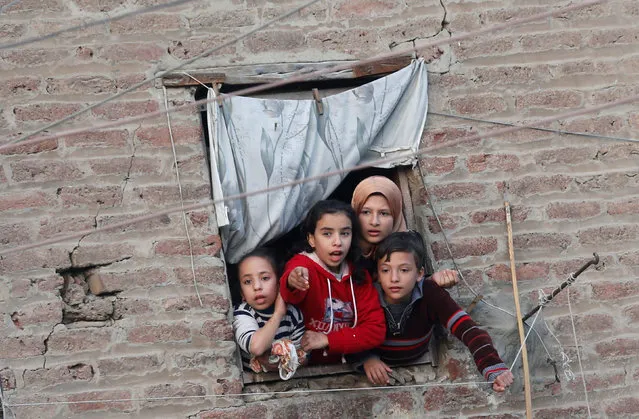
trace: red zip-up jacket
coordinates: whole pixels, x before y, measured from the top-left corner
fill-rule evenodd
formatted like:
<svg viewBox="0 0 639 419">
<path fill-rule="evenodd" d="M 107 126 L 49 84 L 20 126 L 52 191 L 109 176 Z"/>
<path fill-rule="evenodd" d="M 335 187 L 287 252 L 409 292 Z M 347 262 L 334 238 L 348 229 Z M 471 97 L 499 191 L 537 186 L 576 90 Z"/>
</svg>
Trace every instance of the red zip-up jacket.
<svg viewBox="0 0 639 419">
<path fill-rule="evenodd" d="M 358 284 L 351 280 L 352 264 L 348 265 L 348 271 L 341 280 L 314 260 L 314 255 L 297 254 L 287 262 L 284 273 L 280 281 L 280 293 L 286 302 L 296 305 L 303 313 L 306 329 L 326 333 L 330 344 L 326 351 L 328 356 L 324 356 L 324 349 L 311 352 L 311 362 L 324 364 L 340 362 L 342 355 L 356 353 L 377 347 L 383 342 L 386 332 L 385 318 L 379 302 L 377 293 L 368 274 L 364 283 Z M 305 291 L 288 289 L 287 282 L 289 273 L 297 267 L 306 267 L 309 272 L 309 289 Z M 329 304 L 329 293 L 332 298 L 332 304 Z"/>
</svg>

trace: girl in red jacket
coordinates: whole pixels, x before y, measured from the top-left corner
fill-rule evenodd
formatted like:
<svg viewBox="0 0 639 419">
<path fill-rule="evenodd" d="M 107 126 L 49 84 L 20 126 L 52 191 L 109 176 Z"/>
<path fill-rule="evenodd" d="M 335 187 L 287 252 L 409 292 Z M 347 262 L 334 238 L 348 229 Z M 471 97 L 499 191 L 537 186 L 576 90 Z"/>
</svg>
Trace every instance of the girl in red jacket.
<svg viewBox="0 0 639 419">
<path fill-rule="evenodd" d="M 281 279 L 280 293 L 287 303 L 295 304 L 303 313 L 307 330 L 302 339 L 302 348 L 311 354 L 310 364 L 337 363 L 347 355 L 378 347 L 383 342 L 386 331 L 384 315 L 368 272 L 358 265 L 361 254 L 358 248 L 359 226 L 354 210 L 348 204 L 333 200 L 319 201 L 312 207 L 302 225 L 302 232 L 306 240 L 303 251 L 288 261 Z"/>
</svg>

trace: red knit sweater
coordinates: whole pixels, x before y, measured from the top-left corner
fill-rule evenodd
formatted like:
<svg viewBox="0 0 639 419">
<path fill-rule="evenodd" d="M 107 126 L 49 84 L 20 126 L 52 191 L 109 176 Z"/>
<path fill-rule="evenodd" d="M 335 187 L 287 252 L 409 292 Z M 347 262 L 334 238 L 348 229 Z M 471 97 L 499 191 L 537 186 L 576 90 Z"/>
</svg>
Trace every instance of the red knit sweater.
<svg viewBox="0 0 639 419">
<path fill-rule="evenodd" d="M 351 279 L 348 273 L 339 281 L 333 274 L 305 255 L 297 254 L 286 265 L 284 274 L 281 278 L 280 293 L 286 302 L 296 305 L 303 313 L 306 329 L 326 333 L 329 343 L 326 357 L 323 350 L 312 351 L 311 363 L 339 363 L 343 354 L 350 354 L 375 348 L 383 342 L 386 329 L 384 315 L 380 305 L 377 293 L 368 274 L 364 283 L 360 284 L 352 283 L 353 295 L 351 291 Z M 309 289 L 305 291 L 290 290 L 287 285 L 288 274 L 296 267 L 306 267 L 309 272 Z M 333 304 L 329 304 L 329 288 Z M 349 273 L 353 267 L 349 265 Z M 357 325 L 353 324 L 357 317 Z M 333 320 L 331 325 L 331 311 Z"/>
<path fill-rule="evenodd" d="M 387 329 L 386 340 L 375 352 L 383 361 L 392 365 L 416 359 L 426 352 L 433 332 L 433 327 L 438 323 L 446 327 L 467 346 L 473 357 L 478 369 L 487 380 L 492 381 L 498 375 L 508 369 L 497 353 L 487 332 L 479 328 L 466 312 L 455 302 L 445 290 L 441 288 L 432 280 L 425 279 L 417 284 L 413 292 L 411 302 L 405 310 L 399 321 L 395 321 L 383 300 L 383 292 L 379 286 L 378 291 L 386 315 Z"/>
</svg>

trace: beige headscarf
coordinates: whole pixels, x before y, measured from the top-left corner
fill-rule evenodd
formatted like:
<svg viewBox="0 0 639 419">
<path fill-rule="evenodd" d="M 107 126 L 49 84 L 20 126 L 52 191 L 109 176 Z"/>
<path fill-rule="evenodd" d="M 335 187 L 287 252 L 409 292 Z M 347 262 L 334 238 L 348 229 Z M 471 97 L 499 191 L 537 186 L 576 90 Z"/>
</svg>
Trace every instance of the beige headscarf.
<svg viewBox="0 0 639 419">
<path fill-rule="evenodd" d="M 402 210 L 402 197 L 401 192 L 397 185 L 389 179 L 383 176 L 371 176 L 359 182 L 353 193 L 351 204 L 358 216 L 364 205 L 370 196 L 374 194 L 380 194 L 384 196 L 388 202 L 390 207 L 391 213 L 393 217 L 393 232 L 406 231 L 406 226 Z M 369 256 L 375 250 L 373 249 L 364 256 Z"/>
</svg>

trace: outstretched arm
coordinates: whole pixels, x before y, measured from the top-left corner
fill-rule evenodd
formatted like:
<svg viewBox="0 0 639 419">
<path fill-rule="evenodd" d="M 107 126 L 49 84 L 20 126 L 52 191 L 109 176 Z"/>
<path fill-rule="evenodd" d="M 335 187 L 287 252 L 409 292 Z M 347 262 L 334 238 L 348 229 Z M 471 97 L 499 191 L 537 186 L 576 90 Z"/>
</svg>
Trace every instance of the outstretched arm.
<svg viewBox="0 0 639 419">
<path fill-rule="evenodd" d="M 488 381 L 492 381 L 509 370 L 499 356 L 488 333 L 479 327 L 471 318 L 450 296 L 446 291 L 430 284 L 428 290 L 424 289 L 424 294 L 429 300 L 429 304 L 435 310 L 440 322 L 444 325 L 459 339 L 467 346 L 473 357 L 477 368 Z M 506 384 L 508 376 L 503 376 L 497 386 L 499 388 Z"/>
</svg>

